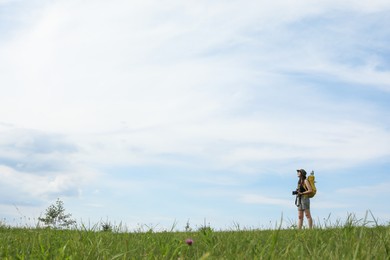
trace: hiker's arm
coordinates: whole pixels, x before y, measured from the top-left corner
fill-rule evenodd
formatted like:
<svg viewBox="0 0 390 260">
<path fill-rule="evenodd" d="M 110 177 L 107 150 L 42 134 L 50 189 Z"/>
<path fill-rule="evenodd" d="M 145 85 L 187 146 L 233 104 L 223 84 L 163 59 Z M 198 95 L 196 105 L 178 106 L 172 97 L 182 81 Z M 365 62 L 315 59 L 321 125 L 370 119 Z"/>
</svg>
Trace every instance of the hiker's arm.
<svg viewBox="0 0 390 260">
<path fill-rule="evenodd" d="M 309 194 L 313 192 L 312 188 L 309 181 L 306 179 L 305 180 L 305 184 L 307 188 L 307 192 L 306 190 L 303 194 Z"/>
</svg>

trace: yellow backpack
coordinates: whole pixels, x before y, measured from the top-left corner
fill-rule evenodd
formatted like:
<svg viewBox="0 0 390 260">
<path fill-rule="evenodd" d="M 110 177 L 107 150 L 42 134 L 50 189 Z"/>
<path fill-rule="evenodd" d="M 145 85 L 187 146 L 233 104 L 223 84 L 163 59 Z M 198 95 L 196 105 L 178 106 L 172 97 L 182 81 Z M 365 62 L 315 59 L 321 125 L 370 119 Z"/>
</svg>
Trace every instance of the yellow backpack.
<svg viewBox="0 0 390 260">
<path fill-rule="evenodd" d="M 314 197 L 317 191 L 317 189 L 315 185 L 315 180 L 314 171 L 311 171 L 311 172 L 307 179 L 308 179 L 309 182 L 312 189 L 312 193 L 307 196 L 310 198 Z"/>
</svg>

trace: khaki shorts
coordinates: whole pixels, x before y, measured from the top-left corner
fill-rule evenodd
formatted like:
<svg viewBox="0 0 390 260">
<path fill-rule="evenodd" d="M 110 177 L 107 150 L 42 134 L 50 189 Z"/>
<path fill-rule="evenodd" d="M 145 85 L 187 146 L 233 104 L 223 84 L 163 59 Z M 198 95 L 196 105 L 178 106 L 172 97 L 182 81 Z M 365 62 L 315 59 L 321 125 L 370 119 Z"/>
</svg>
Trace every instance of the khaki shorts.
<svg viewBox="0 0 390 260">
<path fill-rule="evenodd" d="M 298 210 L 302 211 L 305 210 L 309 210 L 310 208 L 310 199 L 307 197 L 303 196 L 300 198 L 298 198 Z"/>
</svg>

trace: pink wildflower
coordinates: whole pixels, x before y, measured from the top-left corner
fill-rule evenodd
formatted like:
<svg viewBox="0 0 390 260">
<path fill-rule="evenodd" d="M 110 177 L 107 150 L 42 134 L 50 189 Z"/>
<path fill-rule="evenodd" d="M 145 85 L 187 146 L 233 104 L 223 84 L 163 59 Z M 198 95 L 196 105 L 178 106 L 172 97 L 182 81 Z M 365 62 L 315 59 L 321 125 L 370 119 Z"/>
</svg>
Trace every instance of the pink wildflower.
<svg viewBox="0 0 390 260">
<path fill-rule="evenodd" d="M 191 239 L 186 239 L 186 241 L 185 241 L 187 245 L 191 246 L 193 244 L 193 240 Z"/>
</svg>

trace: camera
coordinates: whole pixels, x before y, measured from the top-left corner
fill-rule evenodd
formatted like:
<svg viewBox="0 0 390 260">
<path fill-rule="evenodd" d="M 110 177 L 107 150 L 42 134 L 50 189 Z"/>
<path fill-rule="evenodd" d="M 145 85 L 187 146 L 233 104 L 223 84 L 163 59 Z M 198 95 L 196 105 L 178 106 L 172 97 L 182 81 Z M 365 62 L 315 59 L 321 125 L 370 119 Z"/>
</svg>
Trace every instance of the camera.
<svg viewBox="0 0 390 260">
<path fill-rule="evenodd" d="M 292 195 L 297 195 L 298 193 L 298 191 L 292 191 Z"/>
</svg>

